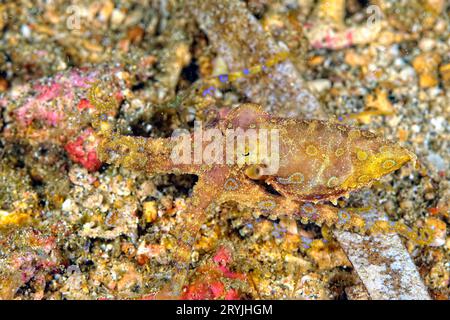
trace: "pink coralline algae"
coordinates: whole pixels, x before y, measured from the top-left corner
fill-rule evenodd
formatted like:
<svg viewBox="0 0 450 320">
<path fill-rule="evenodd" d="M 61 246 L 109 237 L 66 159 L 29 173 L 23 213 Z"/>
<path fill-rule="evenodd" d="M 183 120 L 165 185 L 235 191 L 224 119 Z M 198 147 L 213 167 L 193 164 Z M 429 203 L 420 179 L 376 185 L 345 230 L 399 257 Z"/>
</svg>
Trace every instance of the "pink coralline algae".
<svg viewBox="0 0 450 320">
<path fill-rule="evenodd" d="M 7 236 L 0 238 L 0 245 L 3 249 L 5 254 L 4 257 L 0 257 L 0 298 L 5 299 L 12 299 L 19 288 L 24 285 L 33 282 L 34 292 L 34 299 L 41 299 L 42 297 L 45 285 L 45 275 L 58 269 L 61 265 L 61 256 L 57 246 L 55 237 L 48 234 L 44 234 L 40 231 L 32 228 L 9 230 Z M 13 241 L 27 241 L 31 244 L 27 247 L 23 246 L 18 248 L 9 244 Z"/>
<path fill-rule="evenodd" d="M 89 88 L 89 83 L 94 82 L 97 75 L 95 71 L 87 74 L 83 76 L 79 71 L 73 70 L 67 78 L 60 74 L 46 84 L 38 84 L 33 86 L 32 90 L 36 92 L 35 96 L 29 98 L 27 102 L 20 107 L 15 111 L 15 115 L 18 122 L 23 125 L 29 126 L 34 121 L 44 121 L 49 126 L 56 126 L 65 119 L 65 113 L 71 111 L 71 103 L 75 97 L 75 90 L 82 88 Z"/>
<path fill-rule="evenodd" d="M 88 101 L 90 100 L 85 99 L 81 99 L 77 106 L 77 108 L 81 111 L 87 109 L 91 109 L 95 107 Z"/>
<path fill-rule="evenodd" d="M 230 265 L 233 261 L 231 252 L 227 247 L 223 246 L 216 251 L 210 262 L 209 260 L 206 265 L 199 267 L 197 274 L 202 275 L 185 287 L 182 297 L 180 298 L 186 300 L 210 300 L 215 299 L 236 300 L 241 299 L 241 294 L 237 288 L 230 288 L 226 284 L 235 281 L 246 281 L 246 276 L 240 273 L 234 272 L 230 270 Z"/>
<path fill-rule="evenodd" d="M 89 90 L 100 80 L 105 87 L 101 89 L 105 96 L 100 98 L 107 100 L 106 94 L 111 95 L 117 102 L 117 108 L 123 100 L 128 83 L 123 80 L 127 74 L 119 69 L 78 69 L 58 74 L 54 77 L 41 80 L 29 85 L 24 85 L 13 91 L 3 99 L 1 105 L 5 110 L 6 127 L 3 136 L 10 141 L 24 143 L 33 147 L 37 147 L 43 143 L 50 144 L 64 149 L 72 161 L 80 164 L 90 171 L 96 171 L 101 165 L 96 153 L 97 139 L 94 134 L 91 126 L 93 107 L 88 98 Z"/>
<path fill-rule="evenodd" d="M 80 164 L 90 171 L 95 171 L 99 169 L 101 165 L 101 161 L 99 160 L 96 152 L 96 148 L 98 144 L 98 141 L 95 137 L 91 128 L 88 128 L 81 133 L 76 139 L 69 142 L 65 145 L 65 149 L 69 155 L 70 159 L 75 162 Z"/>
</svg>

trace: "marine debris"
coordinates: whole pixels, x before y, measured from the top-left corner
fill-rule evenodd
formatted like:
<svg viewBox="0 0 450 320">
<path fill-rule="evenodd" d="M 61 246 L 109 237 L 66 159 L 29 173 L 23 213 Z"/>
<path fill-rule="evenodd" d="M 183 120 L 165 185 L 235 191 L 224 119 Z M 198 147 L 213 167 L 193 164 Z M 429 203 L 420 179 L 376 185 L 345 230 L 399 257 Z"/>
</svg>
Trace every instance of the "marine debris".
<svg viewBox="0 0 450 320">
<path fill-rule="evenodd" d="M 422 281 L 416 267 L 405 249 L 397 235 L 389 235 L 365 236 L 357 235 L 344 231 L 336 230 L 334 233 L 352 263 L 365 286 L 371 298 L 375 300 L 430 300 L 430 297 L 425 286 Z"/>
</svg>

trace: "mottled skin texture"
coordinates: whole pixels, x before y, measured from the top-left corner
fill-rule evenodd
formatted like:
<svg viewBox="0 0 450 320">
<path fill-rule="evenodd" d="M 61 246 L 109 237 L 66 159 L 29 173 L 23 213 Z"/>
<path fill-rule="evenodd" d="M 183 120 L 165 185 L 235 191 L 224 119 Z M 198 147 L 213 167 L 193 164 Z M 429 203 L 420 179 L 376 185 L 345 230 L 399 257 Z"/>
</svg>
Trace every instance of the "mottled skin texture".
<svg viewBox="0 0 450 320">
<path fill-rule="evenodd" d="M 276 190 L 285 196 L 301 201 L 328 200 L 333 200 L 346 194 L 350 191 L 366 186 L 369 182 L 399 168 L 414 156 L 404 149 L 369 132 L 331 122 L 310 120 L 284 119 L 278 119 L 274 125 L 281 128 L 281 148 L 280 152 L 283 156 L 277 176 L 273 176 L 267 179 L 266 183 L 273 185 Z M 300 183 L 292 184 L 287 184 L 285 180 L 294 175 Z"/>
<path fill-rule="evenodd" d="M 341 196 L 345 196 L 351 191 L 367 186 L 373 181 L 399 168 L 414 157 L 412 153 L 391 142 L 385 140 L 370 132 L 327 121 L 278 118 L 265 113 L 260 106 L 253 104 L 243 104 L 215 122 L 214 127 L 224 134 L 229 128 L 279 129 L 280 168 L 276 174 L 262 175 L 265 165 L 245 164 L 174 164 L 171 157 L 171 152 L 179 140 L 170 138 L 149 139 L 138 137 L 123 136 L 112 132 L 112 127 L 105 117 L 96 124 L 99 130 L 98 134 L 102 140 L 98 150 L 101 159 L 106 162 L 145 172 L 152 175 L 169 173 L 182 174 L 194 174 L 198 176 L 198 181 L 195 185 L 183 218 L 183 224 L 175 228 L 174 234 L 178 240 L 178 248 L 174 259 L 177 269 L 170 286 L 157 297 L 176 297 L 180 295 L 189 266 L 191 251 L 201 226 L 205 221 L 208 208 L 232 201 L 264 213 L 272 217 L 288 216 L 301 218 L 308 217 L 310 202 L 317 203 L 327 201 L 335 202 Z M 331 224 L 336 223 L 338 208 L 320 204 L 314 207 L 315 220 L 321 223 Z M 363 221 L 356 215 L 352 215 L 350 225 L 361 228 Z M 91 102 L 105 112 L 105 105 L 93 100 Z M 183 136 L 194 144 L 194 134 Z M 209 143 L 203 142 L 203 151 Z M 270 186 L 277 192 L 269 191 Z"/>
</svg>

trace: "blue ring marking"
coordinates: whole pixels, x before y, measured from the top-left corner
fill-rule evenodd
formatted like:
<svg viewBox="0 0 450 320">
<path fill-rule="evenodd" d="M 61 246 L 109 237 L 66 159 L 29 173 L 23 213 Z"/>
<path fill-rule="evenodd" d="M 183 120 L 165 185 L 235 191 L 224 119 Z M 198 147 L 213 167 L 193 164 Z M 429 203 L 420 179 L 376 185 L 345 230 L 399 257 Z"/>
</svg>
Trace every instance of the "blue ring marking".
<svg viewBox="0 0 450 320">
<path fill-rule="evenodd" d="M 274 201 L 270 200 L 264 200 L 258 203 L 258 207 L 262 210 L 267 212 L 272 210 L 276 207 L 276 203 Z M 270 207 L 268 207 L 264 204 L 270 204 Z"/>
<path fill-rule="evenodd" d="M 222 75 L 220 75 L 218 76 L 220 81 L 223 83 L 229 82 L 228 81 L 228 75 L 224 74 Z"/>
<path fill-rule="evenodd" d="M 377 213 L 375 209 L 372 208 L 366 212 L 365 212 L 360 216 L 363 218 L 364 222 L 364 227 L 366 231 L 370 231 L 370 230 L 375 223 L 376 221 L 374 217 L 369 215 L 375 214 Z"/>
<path fill-rule="evenodd" d="M 209 88 L 204 90 L 203 92 L 203 96 L 205 96 L 212 93 L 210 92 L 212 91 L 214 92 L 215 91 L 215 87 L 213 86 L 209 87 Z"/>
<path fill-rule="evenodd" d="M 421 229 L 425 231 L 424 232 L 420 232 L 420 231 L 418 228 L 416 234 L 417 232 L 416 242 L 419 241 L 426 242 L 424 243 L 430 244 L 435 238 L 435 227 L 433 226 L 430 227 L 431 231 L 431 235 L 428 231 L 427 228 L 423 228 Z M 425 236 L 425 240 L 424 237 L 421 236 Z"/>
<path fill-rule="evenodd" d="M 302 184 L 304 180 L 304 176 L 303 174 L 299 172 L 296 172 L 292 174 L 287 178 L 277 177 L 276 179 L 279 183 L 284 184 Z M 299 181 L 293 181 L 294 177 L 300 177 Z"/>
<path fill-rule="evenodd" d="M 394 232 L 395 234 L 396 229 L 395 231 L 396 226 L 396 222 L 394 221 L 389 221 L 388 223 L 391 229 L 390 231 Z"/>
<path fill-rule="evenodd" d="M 338 215 L 339 219 L 338 224 L 342 224 L 342 225 L 346 223 L 350 220 L 351 216 L 348 212 L 342 209 L 340 211 L 339 209 Z M 344 214 L 347 215 L 347 218 L 343 218 Z"/>
<path fill-rule="evenodd" d="M 279 224 L 276 223 L 274 226 L 275 230 L 273 232 L 272 230 L 272 235 L 277 238 L 281 238 L 282 237 L 282 233 L 286 231 L 284 230 L 286 229 L 280 228 Z"/>
<path fill-rule="evenodd" d="M 305 236 L 301 236 L 301 239 L 302 245 L 305 249 L 309 249 L 310 247 L 310 245 L 309 244 L 314 240 L 304 237 Z"/>
<path fill-rule="evenodd" d="M 301 212 L 309 218 L 314 220 L 317 219 L 317 214 L 316 216 L 317 210 L 312 203 L 305 203 L 301 208 Z M 309 211 L 311 212 L 306 211 L 306 208 L 311 208 L 312 210 L 313 211 Z"/>
<path fill-rule="evenodd" d="M 239 184 L 234 178 L 230 178 L 226 180 L 224 184 L 224 189 L 230 191 L 234 191 L 238 189 L 239 188 Z M 232 184 L 232 186 L 229 186 L 229 184 Z"/>
</svg>

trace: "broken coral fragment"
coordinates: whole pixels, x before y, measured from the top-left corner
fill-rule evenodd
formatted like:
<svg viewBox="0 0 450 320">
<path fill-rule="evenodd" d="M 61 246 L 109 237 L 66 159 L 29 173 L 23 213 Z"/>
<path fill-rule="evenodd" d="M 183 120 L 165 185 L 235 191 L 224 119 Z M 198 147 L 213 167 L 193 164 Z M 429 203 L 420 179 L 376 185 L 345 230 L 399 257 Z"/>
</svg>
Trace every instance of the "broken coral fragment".
<svg viewBox="0 0 450 320">
<path fill-rule="evenodd" d="M 319 0 L 312 16 L 305 28 L 305 33 L 313 48 L 324 48 L 334 50 L 346 48 L 355 45 L 364 45 L 376 40 L 381 30 L 383 14 L 380 8 L 376 6 L 372 6 L 368 8 L 368 12 L 372 14 L 367 23 L 355 26 L 348 27 L 344 24 L 346 0 L 337 0 L 333 1 L 327 0 Z"/>
<path fill-rule="evenodd" d="M 226 246 L 220 246 L 210 261 L 198 268 L 196 273 L 200 276 L 194 276 L 194 281 L 185 286 L 181 299 L 188 300 L 208 300 L 213 299 L 236 300 L 240 299 L 242 294 L 237 288 L 242 286 L 241 282 L 246 282 L 246 276 L 243 274 L 234 272 L 230 270 L 230 266 L 233 262 L 232 253 L 230 249 Z"/>
<path fill-rule="evenodd" d="M 435 53 L 425 53 L 418 56 L 414 59 L 412 63 L 414 68 L 419 76 L 419 83 L 420 87 L 425 88 L 429 88 L 438 85 L 439 81 L 438 67 L 442 60 L 439 54 Z"/>
</svg>

